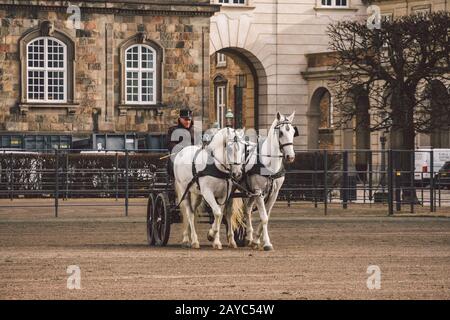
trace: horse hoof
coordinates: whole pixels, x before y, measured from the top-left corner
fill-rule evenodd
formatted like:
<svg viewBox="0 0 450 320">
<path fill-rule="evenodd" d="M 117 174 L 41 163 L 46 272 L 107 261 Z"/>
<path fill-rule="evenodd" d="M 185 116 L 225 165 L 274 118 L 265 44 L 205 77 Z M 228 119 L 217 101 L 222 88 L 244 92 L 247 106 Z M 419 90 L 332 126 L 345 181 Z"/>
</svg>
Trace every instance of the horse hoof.
<svg viewBox="0 0 450 320">
<path fill-rule="evenodd" d="M 229 245 L 229 249 L 230 248 L 236 249 L 237 248 L 237 244 L 235 243 L 229 243 L 228 247 Z"/>
<path fill-rule="evenodd" d="M 253 243 L 253 240 L 245 240 L 245 245 L 248 247 L 252 247 Z"/>
<path fill-rule="evenodd" d="M 213 247 L 215 249 L 222 250 L 222 245 L 220 244 L 214 244 Z"/>
<path fill-rule="evenodd" d="M 191 247 L 194 249 L 200 249 L 200 246 L 198 242 L 197 243 L 193 243 Z"/>
<path fill-rule="evenodd" d="M 263 247 L 264 251 L 272 251 L 273 250 L 273 246 L 271 245 L 267 245 Z"/>
<path fill-rule="evenodd" d="M 184 241 L 181 245 L 182 248 L 191 248 L 191 245 L 189 243 L 185 242 Z"/>
<path fill-rule="evenodd" d="M 259 244 L 257 243 L 252 243 L 251 247 L 255 250 L 258 250 L 259 248 Z"/>
</svg>

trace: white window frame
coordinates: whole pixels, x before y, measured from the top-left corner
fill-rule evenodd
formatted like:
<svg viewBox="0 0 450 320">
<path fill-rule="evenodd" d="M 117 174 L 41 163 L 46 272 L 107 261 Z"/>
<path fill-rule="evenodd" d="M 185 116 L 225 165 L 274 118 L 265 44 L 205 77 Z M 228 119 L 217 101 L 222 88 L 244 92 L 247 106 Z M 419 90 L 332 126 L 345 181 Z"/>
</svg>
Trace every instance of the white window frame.
<svg viewBox="0 0 450 320">
<path fill-rule="evenodd" d="M 217 53 L 216 60 L 216 67 L 226 67 L 227 64 L 226 55 L 222 53 Z"/>
<path fill-rule="evenodd" d="M 228 1 L 228 3 L 222 2 L 220 2 L 221 0 L 215 0 L 216 3 L 223 6 L 247 6 L 249 0 L 244 0 L 243 2 L 245 3 L 236 3 L 232 2 L 235 0 L 222 0 L 223 1 Z"/>
<path fill-rule="evenodd" d="M 28 42 L 26 46 L 26 70 L 25 74 L 26 80 L 25 79 L 26 87 L 26 101 L 32 103 L 54 103 L 58 104 L 67 102 L 67 47 L 65 43 L 53 37 L 44 36 L 35 38 Z M 44 73 L 44 99 L 29 99 L 29 92 L 28 75 L 29 71 L 39 71 Z M 48 99 L 48 72 L 63 72 L 63 100 Z M 29 59 L 28 55 L 29 51 L 29 46 L 33 43 L 42 39 L 44 39 L 44 67 L 29 67 Z M 48 67 L 48 40 L 55 41 L 63 47 L 63 68 Z"/>
<path fill-rule="evenodd" d="M 225 84 L 216 86 L 216 109 L 217 121 L 219 125 L 219 129 L 224 127 L 224 117 L 226 109 L 226 88 L 227 86 Z"/>
<path fill-rule="evenodd" d="M 350 4 L 350 0 L 346 0 L 346 5 L 338 5 L 336 4 L 336 0 L 319 0 L 320 2 L 320 7 L 329 8 L 349 8 Z M 330 5 L 326 4 L 323 4 L 323 1 L 331 1 L 331 3 Z"/>
<path fill-rule="evenodd" d="M 124 84 L 125 103 L 129 105 L 140 105 L 155 104 L 157 99 L 156 94 L 156 89 L 157 83 L 156 81 L 157 77 L 156 72 L 157 74 L 156 62 L 157 64 L 157 54 L 155 49 L 148 45 L 142 44 L 136 44 L 129 47 L 125 50 L 123 61 L 125 67 Z M 127 90 L 128 86 L 127 84 L 128 76 L 128 72 L 138 72 L 138 101 L 128 100 L 128 94 Z M 152 72 L 152 77 L 153 83 L 152 94 L 153 98 L 152 100 L 144 101 L 142 99 L 142 74 L 145 72 Z M 142 68 L 142 48 L 144 47 L 151 51 L 153 55 L 153 68 Z M 127 52 L 135 47 L 138 47 L 138 68 L 128 67 L 127 62 Z"/>
</svg>

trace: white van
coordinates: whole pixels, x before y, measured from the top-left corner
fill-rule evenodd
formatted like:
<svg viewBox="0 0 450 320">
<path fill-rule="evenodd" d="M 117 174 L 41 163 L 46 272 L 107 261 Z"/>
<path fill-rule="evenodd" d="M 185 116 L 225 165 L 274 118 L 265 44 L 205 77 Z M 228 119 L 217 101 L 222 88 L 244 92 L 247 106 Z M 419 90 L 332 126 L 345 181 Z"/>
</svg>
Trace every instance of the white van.
<svg viewBox="0 0 450 320">
<path fill-rule="evenodd" d="M 435 176 L 445 163 L 446 161 L 450 161 L 450 149 L 437 149 L 417 149 L 415 153 L 415 180 L 430 180 L 430 175 L 431 165 L 430 160 L 431 150 L 433 150 L 433 171 Z"/>
</svg>

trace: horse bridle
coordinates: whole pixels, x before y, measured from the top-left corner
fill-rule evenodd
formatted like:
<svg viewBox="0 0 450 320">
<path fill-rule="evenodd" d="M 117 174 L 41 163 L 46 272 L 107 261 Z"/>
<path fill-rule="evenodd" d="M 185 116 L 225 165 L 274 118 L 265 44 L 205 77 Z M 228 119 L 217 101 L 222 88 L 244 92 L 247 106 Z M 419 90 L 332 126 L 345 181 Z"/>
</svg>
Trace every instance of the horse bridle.
<svg viewBox="0 0 450 320">
<path fill-rule="evenodd" d="M 291 125 L 294 129 L 294 137 L 300 136 L 299 135 L 298 129 L 296 126 L 292 126 L 292 122 L 286 119 L 285 120 L 278 122 L 274 129 L 278 129 L 279 130 L 281 126 L 286 124 L 287 125 Z M 280 139 L 280 135 L 278 138 L 278 141 L 280 145 L 280 150 L 284 155 L 284 147 L 292 145 L 294 145 L 293 142 L 289 142 L 287 143 L 281 144 Z M 289 130 L 289 126 L 287 128 L 287 130 Z M 280 133 L 282 134 L 281 130 Z M 282 157 L 281 155 L 280 157 Z"/>
<path fill-rule="evenodd" d="M 230 163 L 225 164 L 223 163 L 215 157 L 213 150 L 209 150 L 211 151 L 211 156 L 221 165 L 223 169 L 229 173 L 231 176 L 232 166 L 235 165 L 241 165 L 244 163 L 239 163 L 234 161 Z M 237 136 L 235 135 L 233 140 L 232 143 L 234 144 L 238 144 L 239 142 L 239 140 Z M 226 149 L 227 147 L 226 142 L 224 142 L 224 148 Z M 228 165 L 229 167 L 226 166 Z"/>
</svg>

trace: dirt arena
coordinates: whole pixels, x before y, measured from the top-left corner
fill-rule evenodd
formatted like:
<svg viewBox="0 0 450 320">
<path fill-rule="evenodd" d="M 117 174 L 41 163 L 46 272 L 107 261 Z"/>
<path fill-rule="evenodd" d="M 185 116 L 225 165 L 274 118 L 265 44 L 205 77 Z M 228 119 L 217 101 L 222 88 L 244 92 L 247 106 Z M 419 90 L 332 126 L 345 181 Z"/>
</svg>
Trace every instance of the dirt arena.
<svg viewBox="0 0 450 320">
<path fill-rule="evenodd" d="M 146 243 L 145 207 L 131 207 L 127 218 L 123 216 L 123 208 L 100 207 L 61 207 L 59 218 L 53 218 L 53 208 L 37 208 L 36 201 L 16 200 L 33 206 L 29 208 L 0 208 L 0 299 L 450 299 L 450 214 L 443 211 L 431 215 L 427 212 L 386 217 L 386 208 L 353 207 L 344 212 L 338 208 L 331 208 L 328 215 L 324 217 L 322 209 L 315 209 L 309 205 L 295 205 L 288 209 L 285 204 L 277 204 L 270 225 L 270 233 L 275 252 L 256 251 L 249 248 L 213 250 L 206 239 L 207 224 L 198 224 L 198 230 L 202 247 L 199 251 L 183 249 L 179 246 L 181 225 L 173 225 L 170 244 L 164 248 L 148 247 Z M 81 290 L 67 290 L 68 265 L 78 265 L 81 270 Z M 381 271 L 381 288 L 372 290 L 366 287 L 368 265 L 378 265 Z M 1 200 L 1 205 L 9 205 L 8 200 Z"/>
</svg>

